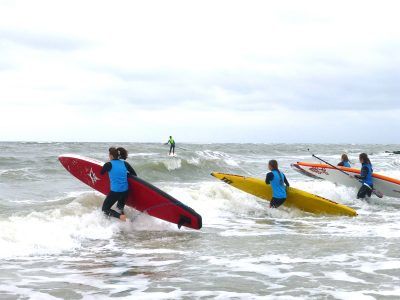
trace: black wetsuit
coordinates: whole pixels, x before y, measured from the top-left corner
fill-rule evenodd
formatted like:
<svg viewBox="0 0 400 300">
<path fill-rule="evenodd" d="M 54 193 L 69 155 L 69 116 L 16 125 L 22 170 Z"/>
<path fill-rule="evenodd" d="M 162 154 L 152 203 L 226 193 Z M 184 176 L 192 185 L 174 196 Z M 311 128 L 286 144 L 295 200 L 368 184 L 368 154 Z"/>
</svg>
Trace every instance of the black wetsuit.
<svg viewBox="0 0 400 300">
<path fill-rule="evenodd" d="M 171 155 L 171 151 L 174 155 L 175 153 L 175 143 L 171 143 L 170 148 L 169 154 L 170 153 Z"/>
<path fill-rule="evenodd" d="M 110 191 L 103 203 L 102 210 L 107 216 L 112 216 L 119 219 L 121 215 L 124 214 L 124 208 L 127 197 L 129 190 L 122 192 L 118 192 Z M 128 177 L 132 175 L 137 176 L 136 172 L 128 162 L 124 161 L 124 163 L 128 173 L 127 174 Z M 101 171 L 102 176 L 112 170 L 112 166 L 111 161 L 104 164 L 104 165 Z M 122 212 L 120 213 L 110 208 L 117 202 L 117 208 Z"/>
<path fill-rule="evenodd" d="M 271 199 L 270 206 L 270 207 L 274 208 L 278 208 L 280 206 L 285 202 L 286 198 L 278 198 L 274 197 Z M 275 174 L 274 176 L 273 172 L 268 172 L 270 173 L 267 173 L 265 182 L 269 185 L 274 178 Z M 285 175 L 284 177 L 284 182 L 287 187 L 291 186 L 290 185 Z"/>
</svg>

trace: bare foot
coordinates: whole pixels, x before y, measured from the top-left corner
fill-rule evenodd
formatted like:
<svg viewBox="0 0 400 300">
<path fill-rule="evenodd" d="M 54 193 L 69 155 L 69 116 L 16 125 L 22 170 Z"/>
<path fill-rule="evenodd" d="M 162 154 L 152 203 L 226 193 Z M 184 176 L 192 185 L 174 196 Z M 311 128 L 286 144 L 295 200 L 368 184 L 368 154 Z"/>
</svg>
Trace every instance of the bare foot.
<svg viewBox="0 0 400 300">
<path fill-rule="evenodd" d="M 124 222 L 125 222 L 127 218 L 126 217 L 123 213 L 121 216 L 120 214 L 120 220 Z"/>
</svg>

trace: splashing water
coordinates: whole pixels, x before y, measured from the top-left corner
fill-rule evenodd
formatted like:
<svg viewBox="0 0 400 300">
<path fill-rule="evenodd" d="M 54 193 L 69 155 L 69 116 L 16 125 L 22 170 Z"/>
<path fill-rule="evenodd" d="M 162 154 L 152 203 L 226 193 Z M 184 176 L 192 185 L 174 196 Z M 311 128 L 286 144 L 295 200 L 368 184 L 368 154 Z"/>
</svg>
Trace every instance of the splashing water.
<svg viewBox="0 0 400 300">
<path fill-rule="evenodd" d="M 96 143 L 0 143 L 0 236 L 0 257 L 2 264 L 0 275 L 0 298 L 70 299 L 93 298 L 187 299 L 191 298 L 248 299 L 376 299 L 381 298 L 396 299 L 400 297 L 400 211 L 400 201 L 393 198 L 357 200 L 353 189 L 307 178 L 291 170 L 289 164 L 298 161 L 313 161 L 307 151 L 308 145 L 242 145 L 238 144 L 184 145 L 185 151 L 178 151 L 178 157 L 167 157 L 164 147 L 154 144 L 125 144 L 131 154 L 129 160 L 140 176 L 166 191 L 201 214 L 204 226 L 201 231 L 183 229 L 128 208 L 126 212 L 132 221 L 125 223 L 103 217 L 100 209 L 104 196 L 91 190 L 67 173 L 57 161 L 58 154 L 68 152 L 106 160 L 108 145 Z M 216 180 L 209 175 L 213 171 L 264 177 L 266 172 L 266 163 L 271 159 L 278 159 L 281 168 L 293 186 L 354 207 L 360 215 L 356 218 L 316 216 L 293 209 L 282 208 L 275 210 L 269 208 L 267 203 Z M 398 150 L 395 145 L 313 145 L 313 152 L 336 164 L 342 152 L 347 152 L 354 163 L 360 150 L 370 152 L 375 171 L 393 177 L 400 177 L 400 157 L 384 152 Z M 5 153 L 15 153 L 11 158 Z"/>
</svg>

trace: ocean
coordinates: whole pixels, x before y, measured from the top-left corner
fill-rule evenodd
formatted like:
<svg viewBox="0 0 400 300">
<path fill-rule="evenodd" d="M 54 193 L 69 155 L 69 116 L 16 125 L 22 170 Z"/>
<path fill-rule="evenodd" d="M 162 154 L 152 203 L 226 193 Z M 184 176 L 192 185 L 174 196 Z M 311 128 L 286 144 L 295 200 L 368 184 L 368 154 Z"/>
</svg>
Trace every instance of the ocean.
<svg viewBox="0 0 400 300">
<path fill-rule="evenodd" d="M 177 157 L 167 157 L 168 147 L 160 144 L 123 143 L 115 145 L 126 147 L 130 154 L 128 160 L 140 176 L 194 209 L 203 216 L 203 228 L 199 231 L 181 228 L 130 209 L 125 210 L 131 221 L 125 223 L 104 217 L 100 209 L 104 196 L 90 189 L 68 173 L 58 161 L 58 156 L 65 153 L 77 154 L 106 161 L 110 143 L 67 143 L 1 142 L 0 150 L 0 299 L 180 299 L 400 299 L 400 198 L 372 198 L 367 201 L 356 199 L 356 189 L 308 178 L 292 170 L 290 164 L 299 161 L 315 161 L 307 149 L 336 164 L 344 152 L 348 153 L 351 161 L 356 163 L 359 152 L 369 153 L 376 172 L 400 179 L 400 156 L 385 152 L 400 150 L 400 145 L 211 144 L 177 144 Z M 269 209 L 268 203 L 233 188 L 209 175 L 213 171 L 225 172 L 263 178 L 267 171 L 267 161 L 276 158 L 292 186 L 308 191 L 355 208 L 359 215 L 355 217 L 318 216 L 287 208 Z"/>
</svg>

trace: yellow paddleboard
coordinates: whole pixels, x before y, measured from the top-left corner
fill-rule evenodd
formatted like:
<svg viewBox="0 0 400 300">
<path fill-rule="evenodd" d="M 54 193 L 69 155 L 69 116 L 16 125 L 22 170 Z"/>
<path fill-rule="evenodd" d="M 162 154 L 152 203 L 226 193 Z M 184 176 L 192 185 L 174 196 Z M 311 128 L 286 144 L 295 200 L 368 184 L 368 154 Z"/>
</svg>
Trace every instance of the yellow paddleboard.
<svg viewBox="0 0 400 300">
<path fill-rule="evenodd" d="M 291 207 L 295 207 L 306 212 L 317 214 L 335 215 L 356 216 L 357 214 L 355 210 L 349 207 L 324 198 L 295 188 L 289 187 L 286 201 L 284 202 L 284 206 Z M 272 200 L 272 190 L 270 185 L 268 185 L 261 179 L 214 172 L 211 175 L 238 189 L 268 201 Z"/>
</svg>

